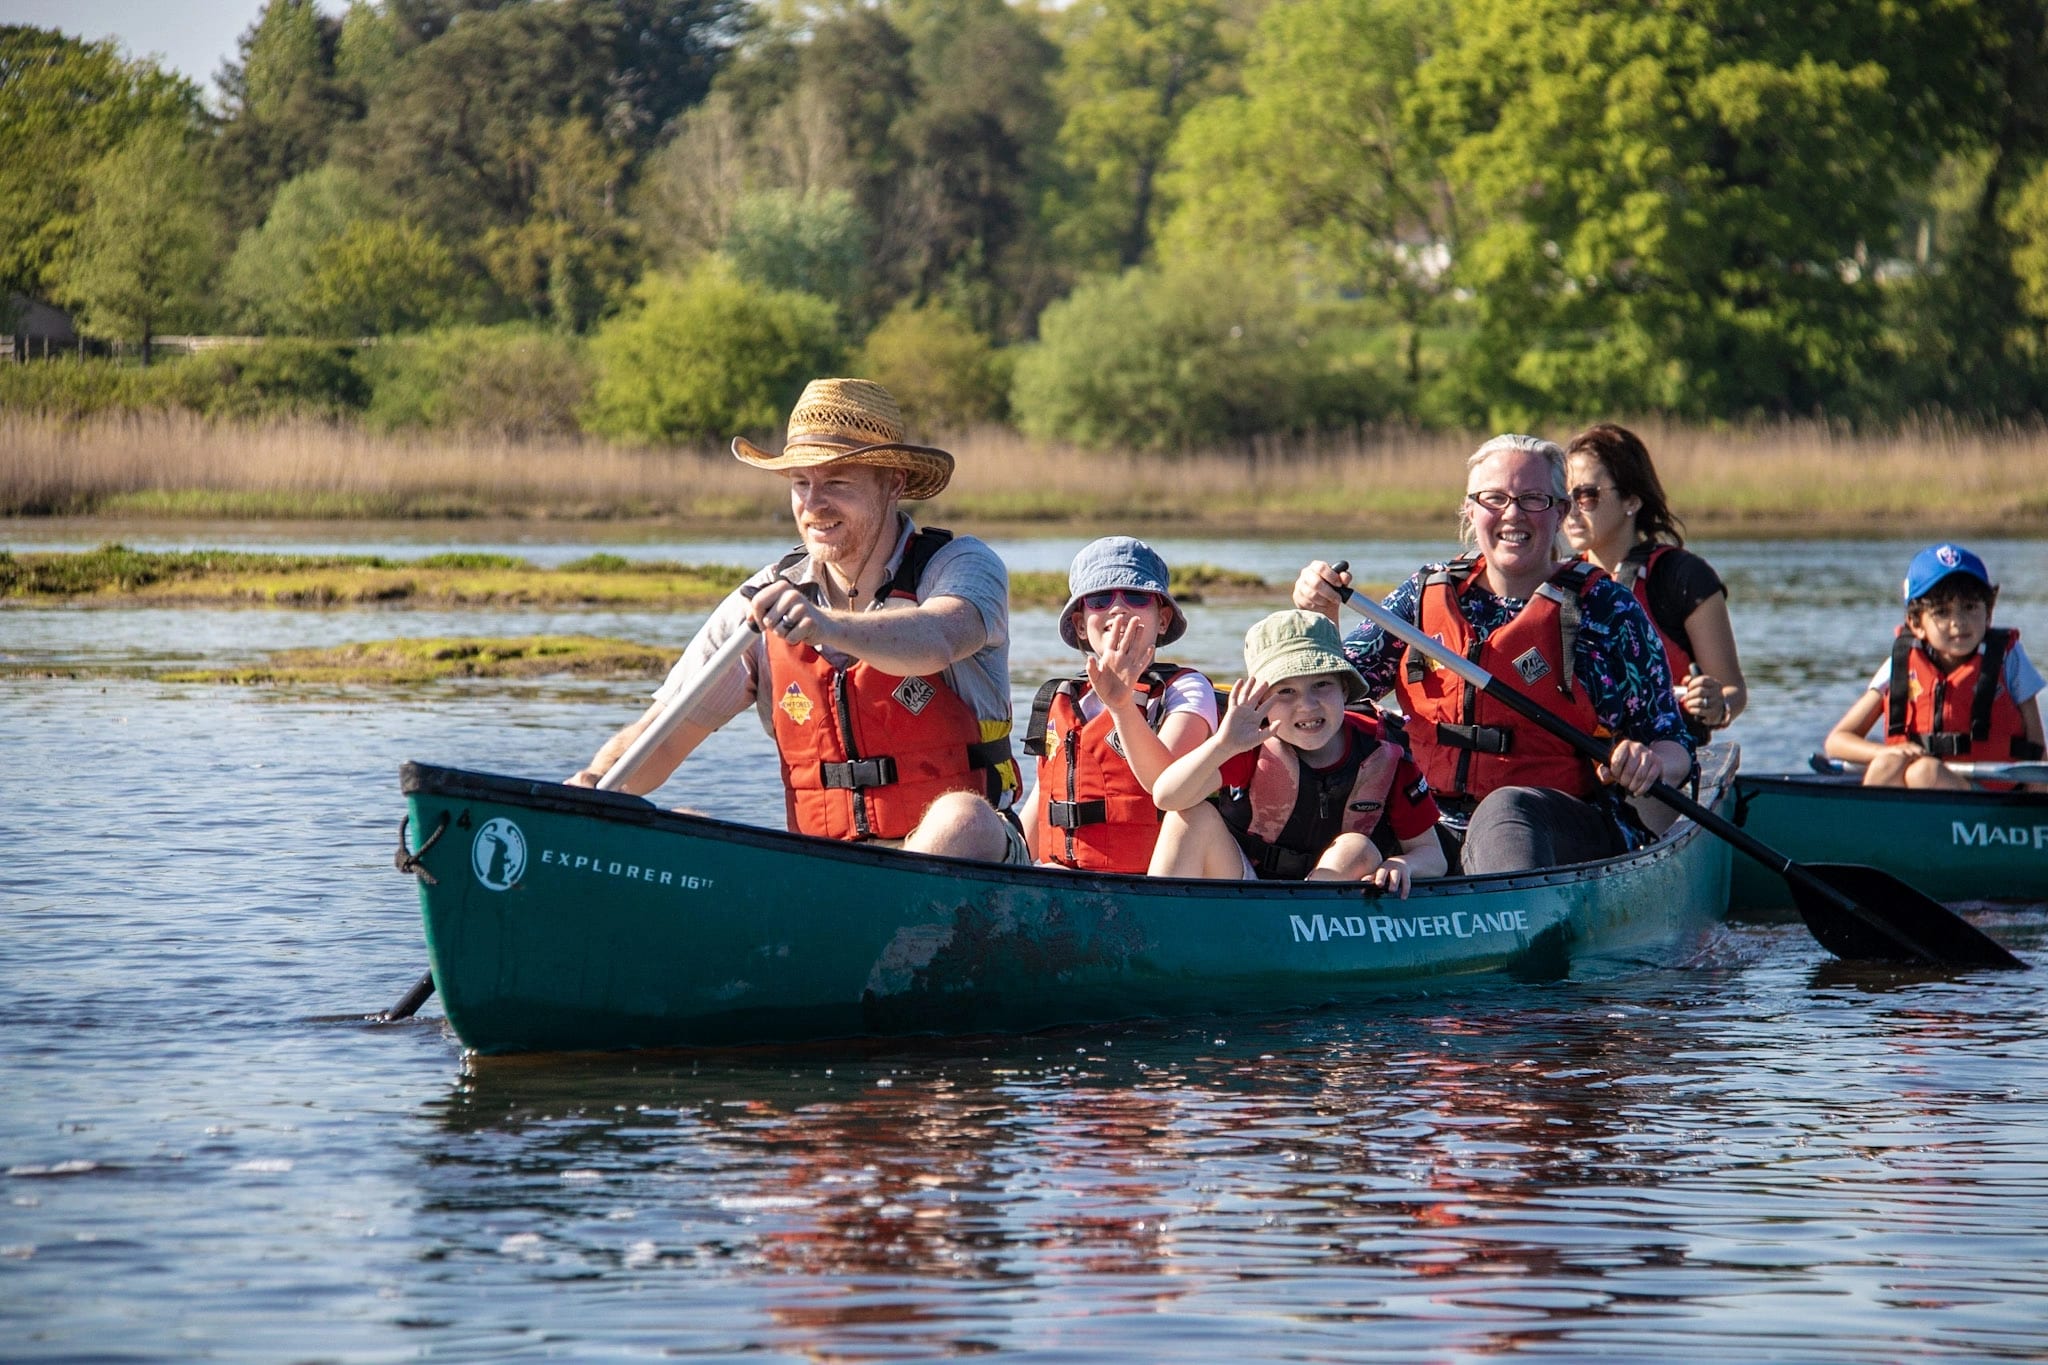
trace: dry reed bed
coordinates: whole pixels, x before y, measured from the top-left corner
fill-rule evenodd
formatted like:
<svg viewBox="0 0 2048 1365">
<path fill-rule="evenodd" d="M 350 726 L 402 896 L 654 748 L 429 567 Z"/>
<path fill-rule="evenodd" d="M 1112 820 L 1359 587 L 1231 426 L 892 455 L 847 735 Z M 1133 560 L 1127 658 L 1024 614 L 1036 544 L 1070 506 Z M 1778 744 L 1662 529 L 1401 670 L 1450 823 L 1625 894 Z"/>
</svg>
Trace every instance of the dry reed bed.
<svg viewBox="0 0 2048 1365">
<path fill-rule="evenodd" d="M 516 442 L 479 434 L 381 434 L 308 420 L 255 425 L 218 424 L 176 413 L 101 417 L 80 423 L 0 412 L 0 513 L 189 516 L 655 518 L 700 523 L 772 521 L 786 515 L 779 486 L 715 448 L 633 449 L 591 441 Z M 988 428 L 939 438 L 960 456 L 960 474 L 931 514 L 986 521 L 1181 524 L 1236 530 L 1280 530 L 1329 525 L 1397 531 L 1445 527 L 1460 491 L 1471 435 L 1390 430 L 1167 457 L 1093 453 Z M 1679 510 L 1695 530 L 1850 532 L 1911 522 L 1953 530 L 1993 529 L 2024 534 L 2048 529 L 2048 430 L 1923 424 L 1889 434 L 1848 434 L 1816 423 L 1715 430 L 1641 425 Z"/>
</svg>

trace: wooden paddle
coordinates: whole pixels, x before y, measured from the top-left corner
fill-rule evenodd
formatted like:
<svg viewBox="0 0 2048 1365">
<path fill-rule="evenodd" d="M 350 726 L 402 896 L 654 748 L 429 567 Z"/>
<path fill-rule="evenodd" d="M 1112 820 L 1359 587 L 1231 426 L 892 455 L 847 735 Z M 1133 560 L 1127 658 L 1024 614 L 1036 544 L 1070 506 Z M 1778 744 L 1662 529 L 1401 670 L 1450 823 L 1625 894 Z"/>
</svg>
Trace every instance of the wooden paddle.
<svg viewBox="0 0 2048 1365">
<path fill-rule="evenodd" d="M 1961 776 L 1974 780 L 2000 781 L 2033 784 L 2048 784 L 2048 761 L 2016 761 L 1994 762 L 1958 761 L 1943 759 L 1944 766 Z M 1809 765 L 1816 773 L 1827 775 L 1857 774 L 1865 770 L 1865 764 L 1833 759 L 1817 754 L 1810 756 Z"/>
<path fill-rule="evenodd" d="M 1951 910 L 1878 869 L 1853 865 L 1797 864 L 1663 781 L 1656 782 L 1648 793 L 1786 879 L 1802 917 L 1819 943 L 1837 957 L 2022 969 L 2028 965 Z M 1608 760 L 1612 746 L 1582 732 L 1501 681 L 1474 662 L 1347 587 L 1336 587 L 1339 596 L 1397 639 L 1457 674 L 1461 679 L 1601 764 Z M 1341 574 L 1349 565 L 1341 560 L 1331 567 Z"/>
<path fill-rule="evenodd" d="M 674 732 L 700 699 L 737 665 L 759 634 L 759 626 L 749 617 L 745 629 L 735 630 L 698 672 L 669 702 L 595 785 L 601 791 L 617 791 Z M 370 1018 L 377 1022 L 388 1023 L 410 1018 L 436 990 L 431 970 L 422 976 L 391 1008 Z"/>
</svg>

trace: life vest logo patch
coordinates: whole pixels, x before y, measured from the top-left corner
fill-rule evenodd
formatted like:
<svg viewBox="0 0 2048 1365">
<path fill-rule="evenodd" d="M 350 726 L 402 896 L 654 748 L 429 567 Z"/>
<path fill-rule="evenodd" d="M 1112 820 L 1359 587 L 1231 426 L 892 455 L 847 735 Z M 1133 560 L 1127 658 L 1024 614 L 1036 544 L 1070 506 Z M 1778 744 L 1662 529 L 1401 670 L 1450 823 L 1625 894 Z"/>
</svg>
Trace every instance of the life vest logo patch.
<svg viewBox="0 0 2048 1365">
<path fill-rule="evenodd" d="M 1354 812 L 1368 812 L 1381 809 L 1382 803 L 1377 801 L 1368 800 L 1350 803 L 1348 809 Z"/>
<path fill-rule="evenodd" d="M 1112 731 L 1108 743 L 1113 752 L 1122 757 L 1126 757 L 1124 747 L 1119 733 Z"/>
<path fill-rule="evenodd" d="M 894 698 L 913 715 L 920 714 L 936 695 L 936 688 L 923 678 L 914 676 L 905 679 L 893 693 Z"/>
<path fill-rule="evenodd" d="M 1526 684 L 1533 684 L 1551 672 L 1551 667 L 1537 648 L 1533 647 L 1513 661 L 1513 666 Z"/>
<path fill-rule="evenodd" d="M 793 682 L 788 686 L 777 707 L 795 724 L 801 725 L 808 723 L 814 708 L 813 702 L 802 691 L 799 685 Z"/>
</svg>

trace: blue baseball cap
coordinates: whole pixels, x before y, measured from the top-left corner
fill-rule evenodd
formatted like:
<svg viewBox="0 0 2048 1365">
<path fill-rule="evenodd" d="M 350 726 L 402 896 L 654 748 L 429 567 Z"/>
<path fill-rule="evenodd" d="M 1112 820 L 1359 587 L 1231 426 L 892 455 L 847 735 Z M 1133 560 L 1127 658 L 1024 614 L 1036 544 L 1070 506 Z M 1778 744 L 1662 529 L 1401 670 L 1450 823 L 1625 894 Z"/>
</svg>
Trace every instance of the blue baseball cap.
<svg viewBox="0 0 2048 1365">
<path fill-rule="evenodd" d="M 1157 644 L 1165 646 L 1184 634 L 1187 620 L 1168 590 L 1169 572 L 1162 558 L 1147 543 L 1125 535 L 1100 538 L 1083 547 L 1069 568 L 1070 597 L 1060 615 L 1060 636 L 1069 647 L 1085 649 L 1076 629 L 1075 613 L 1085 594 L 1115 588 L 1143 591 L 1159 597 L 1167 612 Z"/>
<path fill-rule="evenodd" d="M 1928 594 L 1941 581 L 1955 574 L 1962 574 L 1975 579 L 1989 588 L 1995 587 L 1981 558 L 1964 547 L 1950 543 L 1943 543 L 1923 550 L 1916 555 L 1909 565 L 1903 586 L 1904 600 L 1909 603 Z"/>
</svg>

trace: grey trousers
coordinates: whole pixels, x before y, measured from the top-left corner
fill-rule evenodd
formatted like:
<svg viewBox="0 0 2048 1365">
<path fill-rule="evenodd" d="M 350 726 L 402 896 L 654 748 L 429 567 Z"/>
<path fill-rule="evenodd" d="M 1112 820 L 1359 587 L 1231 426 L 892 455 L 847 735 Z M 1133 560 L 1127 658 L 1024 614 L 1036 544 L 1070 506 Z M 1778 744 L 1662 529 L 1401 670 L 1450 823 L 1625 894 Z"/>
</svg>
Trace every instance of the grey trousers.
<svg viewBox="0 0 2048 1365">
<path fill-rule="evenodd" d="M 1491 792 L 1473 811 L 1462 848 L 1462 870 L 1467 874 L 1498 873 L 1542 868 L 1618 855 L 1628 847 L 1622 834 L 1605 810 L 1557 790 L 1527 787 L 1508 787 Z"/>
</svg>

